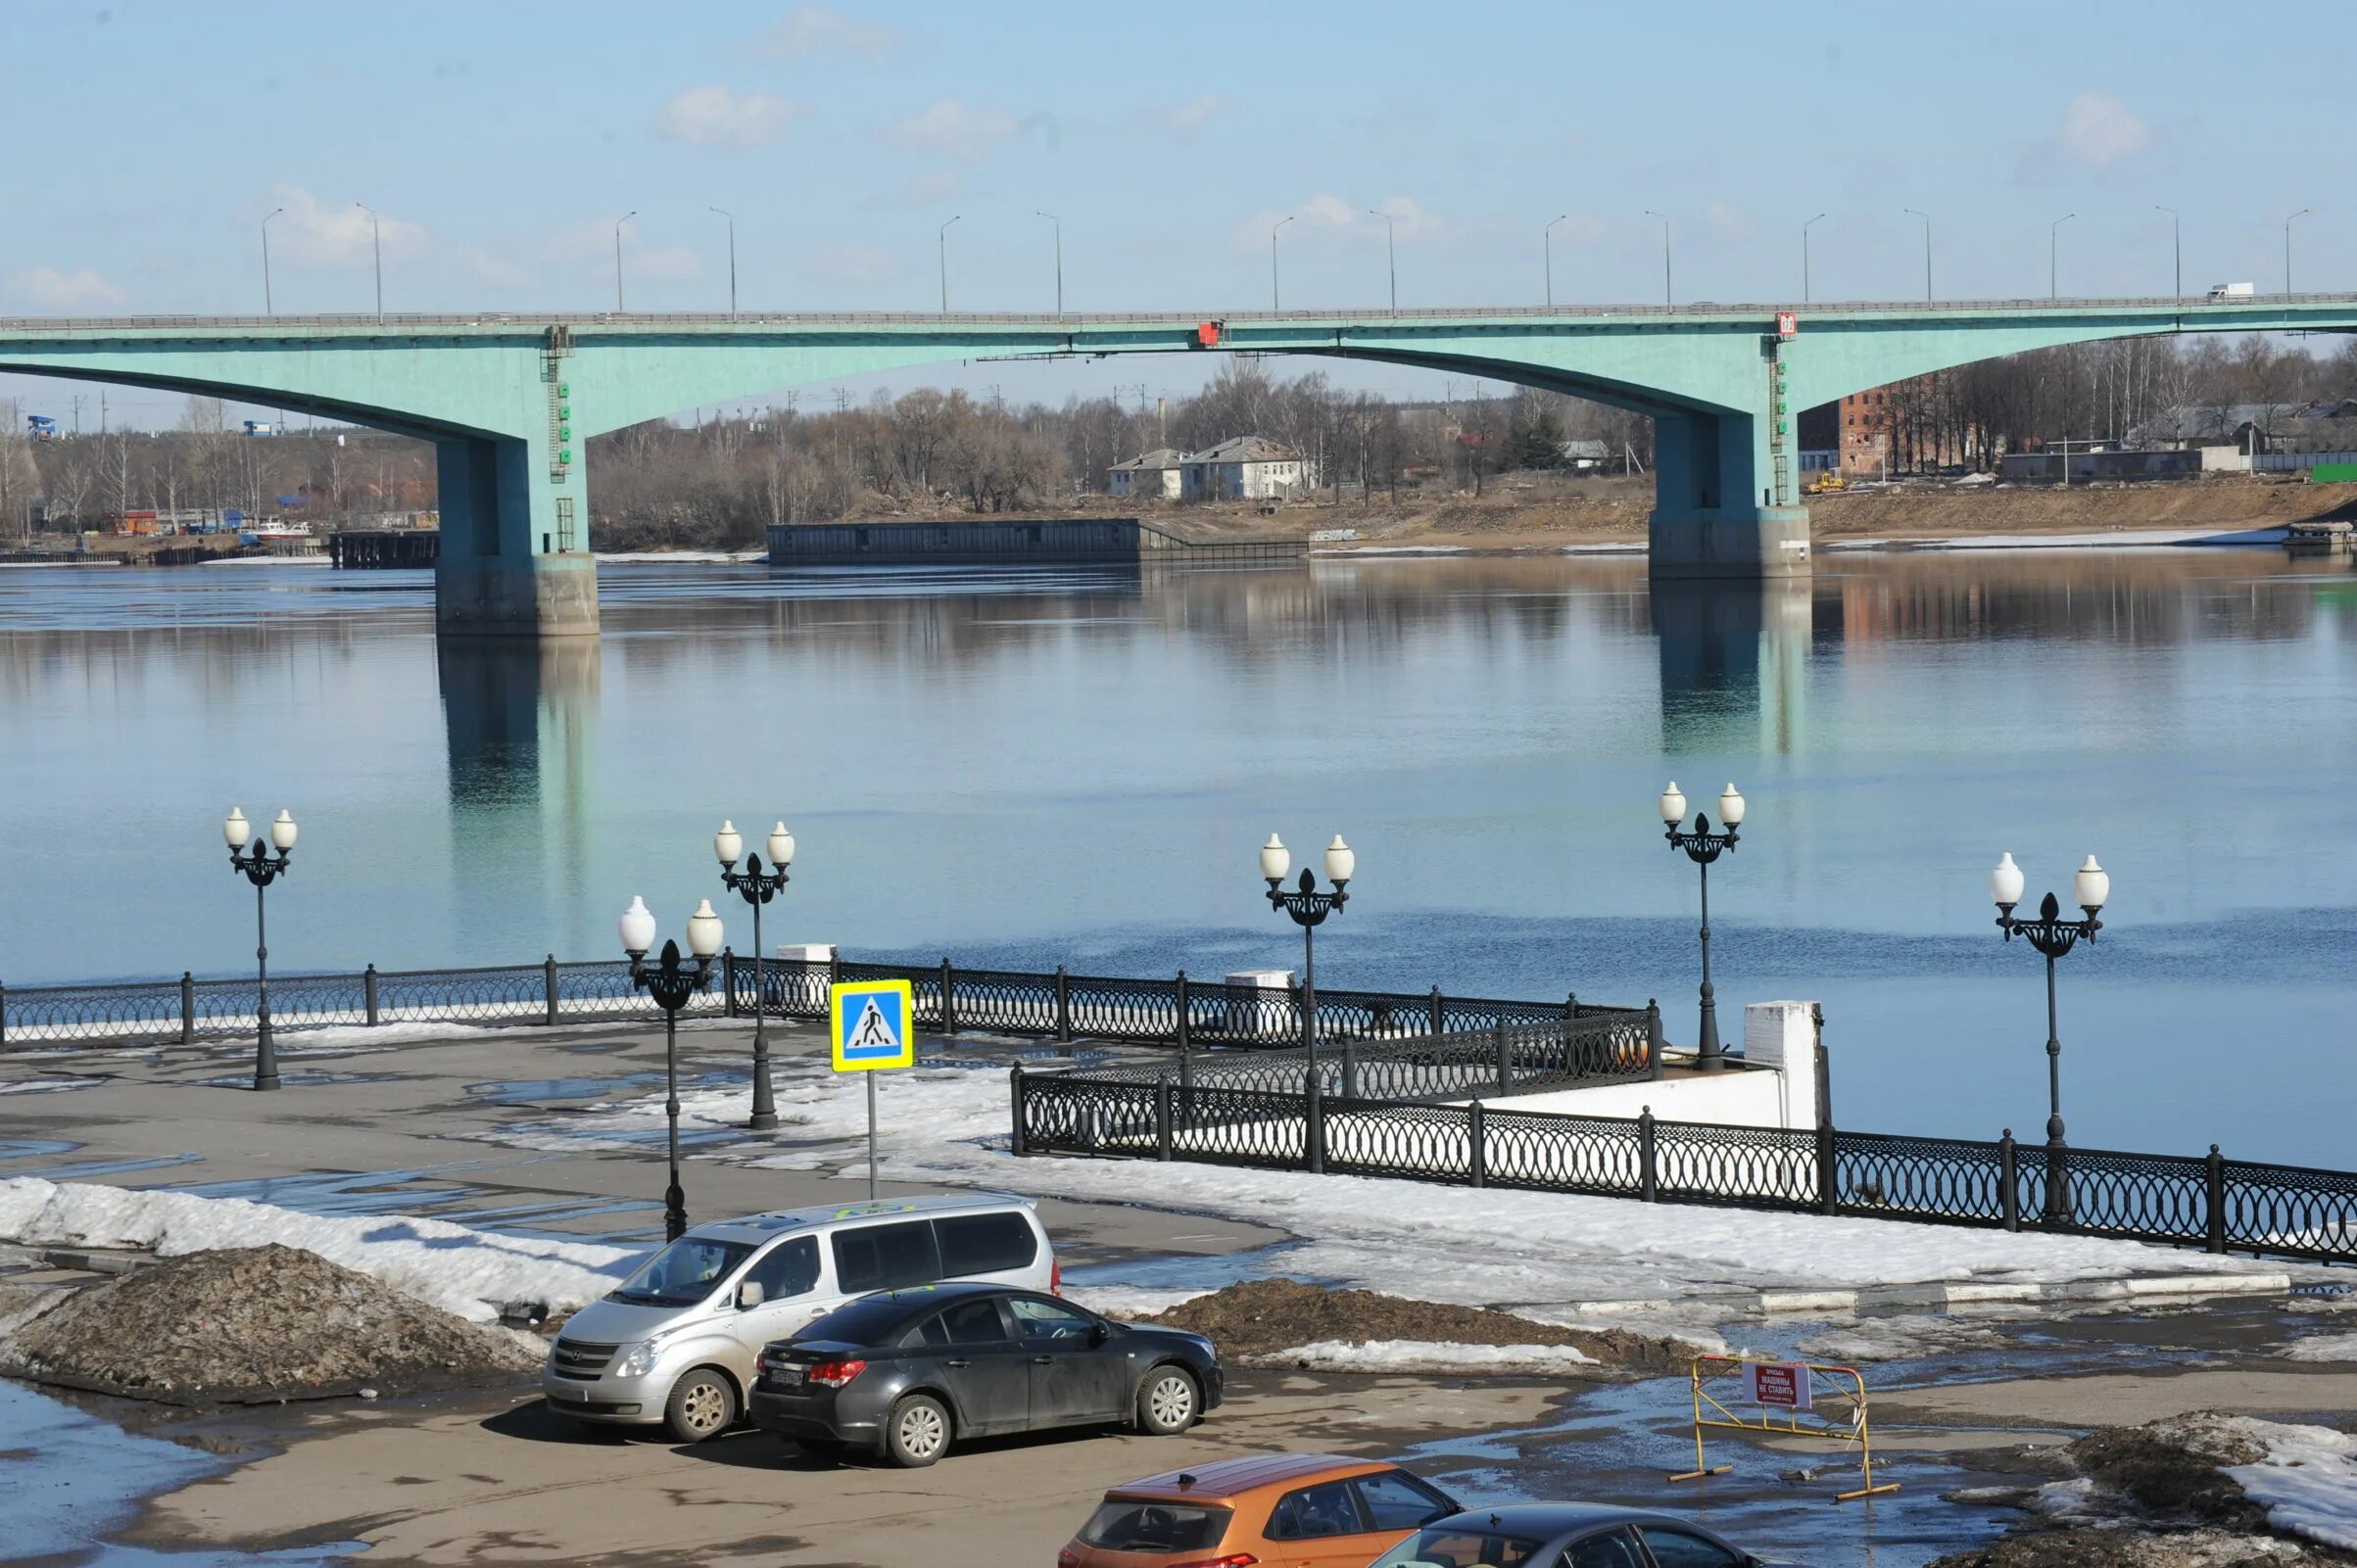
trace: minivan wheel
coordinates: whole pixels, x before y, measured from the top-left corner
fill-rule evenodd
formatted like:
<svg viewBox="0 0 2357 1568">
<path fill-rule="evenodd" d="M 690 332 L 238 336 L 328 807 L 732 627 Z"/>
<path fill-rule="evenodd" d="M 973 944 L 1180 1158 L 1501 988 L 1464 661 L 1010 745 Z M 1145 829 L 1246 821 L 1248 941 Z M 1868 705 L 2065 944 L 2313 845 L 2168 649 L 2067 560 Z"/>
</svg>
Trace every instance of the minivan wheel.
<svg viewBox="0 0 2357 1568">
<path fill-rule="evenodd" d="M 899 1467 L 916 1468 L 932 1465 L 948 1449 L 952 1427 L 946 1407 L 929 1395 L 908 1395 L 894 1403 L 886 1424 L 886 1455 Z"/>
<path fill-rule="evenodd" d="M 1152 1369 L 1140 1391 L 1137 1403 L 1137 1427 L 1148 1435 L 1164 1436 L 1177 1435 L 1188 1429 L 1198 1417 L 1200 1405 L 1198 1385 L 1192 1375 L 1178 1366 L 1167 1365 Z"/>
<path fill-rule="evenodd" d="M 709 1368 L 697 1368 L 684 1375 L 674 1386 L 665 1406 L 664 1428 L 676 1442 L 692 1444 L 703 1441 L 726 1429 L 737 1417 L 735 1390 L 722 1374 Z"/>
</svg>

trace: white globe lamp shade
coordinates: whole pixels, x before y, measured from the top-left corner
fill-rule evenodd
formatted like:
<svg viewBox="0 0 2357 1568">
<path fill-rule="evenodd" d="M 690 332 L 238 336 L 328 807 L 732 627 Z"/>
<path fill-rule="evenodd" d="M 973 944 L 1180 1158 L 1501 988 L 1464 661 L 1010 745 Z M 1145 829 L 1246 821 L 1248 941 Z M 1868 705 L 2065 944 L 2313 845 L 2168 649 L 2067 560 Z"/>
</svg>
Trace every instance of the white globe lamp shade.
<svg viewBox="0 0 2357 1568">
<path fill-rule="evenodd" d="M 1323 853 L 1324 871 L 1329 880 L 1337 885 L 1347 882 L 1355 874 L 1355 853 L 1346 843 L 1340 834 L 1336 834 Z"/>
<path fill-rule="evenodd" d="M 233 850 L 243 849 L 251 837 L 251 825 L 240 808 L 233 807 L 222 825 L 223 837 L 227 846 Z"/>
<path fill-rule="evenodd" d="M 282 808 L 271 824 L 269 833 L 273 846 L 282 853 L 291 850 L 297 840 L 298 827 L 288 810 Z"/>
<path fill-rule="evenodd" d="M 617 924 L 622 949 L 634 956 L 642 956 L 650 948 L 656 929 L 656 922 L 641 896 L 635 896 Z"/>
<path fill-rule="evenodd" d="M 1994 903 L 2001 907 L 2009 908 L 2020 903 L 2025 889 L 2025 877 L 2009 852 L 2004 852 L 1996 868 L 1990 874 L 1989 883 Z"/>
<path fill-rule="evenodd" d="M 1722 792 L 1718 802 L 1720 808 L 1722 827 L 1737 828 L 1744 820 L 1745 800 L 1731 781 Z"/>
<path fill-rule="evenodd" d="M 1671 781 L 1660 798 L 1660 812 L 1664 823 L 1669 826 L 1677 826 L 1685 820 L 1687 800 L 1675 782 Z"/>
<path fill-rule="evenodd" d="M 2076 874 L 2074 879 L 2075 894 L 2080 905 L 2091 914 L 2104 906 L 2108 901 L 2110 879 L 2093 855 L 2090 855 Z"/>
<path fill-rule="evenodd" d="M 732 820 L 724 820 L 723 828 L 714 835 L 713 845 L 717 860 L 724 866 L 734 866 L 742 856 L 743 848 L 742 836 L 734 828 Z"/>
<path fill-rule="evenodd" d="M 773 869 L 782 869 L 791 865 L 794 853 L 795 843 L 794 836 L 780 820 L 773 828 L 768 834 L 766 847 Z"/>
<path fill-rule="evenodd" d="M 723 923 L 706 898 L 700 901 L 688 923 L 689 949 L 697 958 L 710 958 L 719 952 L 723 942 Z"/>
<path fill-rule="evenodd" d="M 1278 835 L 1273 832 L 1259 852 L 1259 864 L 1262 877 L 1272 881 L 1280 881 L 1290 869 L 1290 855 Z"/>
</svg>

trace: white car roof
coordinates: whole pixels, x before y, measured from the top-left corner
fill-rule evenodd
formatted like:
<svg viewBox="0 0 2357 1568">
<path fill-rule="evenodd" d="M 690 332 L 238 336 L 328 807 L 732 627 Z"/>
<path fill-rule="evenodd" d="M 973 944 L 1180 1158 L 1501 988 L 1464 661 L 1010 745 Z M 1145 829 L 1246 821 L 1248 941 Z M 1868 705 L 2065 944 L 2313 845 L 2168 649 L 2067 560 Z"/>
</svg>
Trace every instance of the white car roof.
<svg viewBox="0 0 2357 1568">
<path fill-rule="evenodd" d="M 1016 1195 L 981 1194 L 973 1195 L 938 1195 L 772 1212 L 704 1223 L 691 1228 L 689 1236 L 758 1244 L 783 1231 L 849 1221 L 937 1215 L 946 1213 L 1034 1209 L 1034 1200 Z"/>
</svg>

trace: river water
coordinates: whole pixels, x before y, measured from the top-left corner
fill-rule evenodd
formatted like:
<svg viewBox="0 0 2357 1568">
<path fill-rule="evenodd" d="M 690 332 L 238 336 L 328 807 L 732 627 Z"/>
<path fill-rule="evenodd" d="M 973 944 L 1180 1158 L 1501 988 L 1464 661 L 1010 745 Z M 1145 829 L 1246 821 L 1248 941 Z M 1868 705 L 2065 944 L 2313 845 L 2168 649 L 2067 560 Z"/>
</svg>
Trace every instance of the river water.
<svg viewBox="0 0 2357 1568">
<path fill-rule="evenodd" d="M 1826 555 L 1810 583 L 1649 588 L 1639 559 L 1380 558 L 1254 571 L 815 572 L 709 565 L 605 566 L 602 640 L 543 648 L 437 647 L 428 576 L 284 566 L 0 571 L 0 827 L 13 850 L 0 920 L 0 982 L 235 972 L 252 963 L 252 892 L 222 866 L 219 816 L 293 808 L 304 829 L 293 872 L 270 892 L 273 969 L 391 968 L 610 955 L 617 911 L 642 893 L 674 933 L 697 898 L 713 895 L 742 948 L 748 915 L 719 887 L 708 837 L 725 814 L 754 842 L 782 815 L 799 839 L 793 885 L 765 916 L 767 941 L 840 941 L 849 953 L 1196 976 L 1297 961 L 1298 933 L 1266 906 L 1253 852 L 1272 830 L 1304 851 L 1341 831 L 1360 852 L 1350 906 L 1320 932 L 1320 978 L 1340 985 L 1637 1002 L 1659 995 L 1676 1042 L 1695 1031 L 1697 873 L 1663 843 L 1653 801 L 1670 776 L 1706 810 L 1730 779 L 1750 800 L 1741 845 L 1713 869 L 1711 908 L 1722 1031 L 1739 1038 L 1745 1000 L 1821 999 L 1840 1123 L 1860 1129 L 2039 1137 L 2045 1115 L 2044 986 L 2035 953 L 1997 939 L 1985 873 L 2010 849 L 2040 896 L 2092 851 L 2114 875 L 2104 935 L 2061 965 L 2064 1103 L 2075 1144 L 2349 1164 L 2357 840 L 2341 808 L 2357 755 L 2357 581 L 2343 564 L 2242 549 Z"/>
</svg>

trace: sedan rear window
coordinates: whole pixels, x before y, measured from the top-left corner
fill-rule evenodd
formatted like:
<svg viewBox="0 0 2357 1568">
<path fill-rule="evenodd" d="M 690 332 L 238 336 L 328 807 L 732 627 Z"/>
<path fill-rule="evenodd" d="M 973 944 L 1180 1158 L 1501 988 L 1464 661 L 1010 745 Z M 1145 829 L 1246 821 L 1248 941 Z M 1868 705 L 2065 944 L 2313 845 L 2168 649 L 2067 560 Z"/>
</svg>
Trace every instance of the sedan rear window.
<svg viewBox="0 0 2357 1568">
<path fill-rule="evenodd" d="M 913 1314 L 932 1303 L 897 1294 L 872 1296 L 843 1306 L 811 1321 L 795 1338 L 805 1341 L 832 1341 L 877 1349 L 896 1338 Z"/>
<path fill-rule="evenodd" d="M 1207 1550 L 1218 1545 L 1232 1515 L 1228 1509 L 1178 1503 L 1107 1498 L 1081 1529 L 1079 1539 L 1085 1544 L 1102 1550 L 1132 1552 L 1168 1552 Z"/>
</svg>

